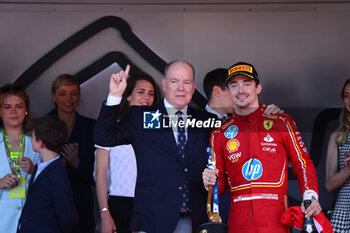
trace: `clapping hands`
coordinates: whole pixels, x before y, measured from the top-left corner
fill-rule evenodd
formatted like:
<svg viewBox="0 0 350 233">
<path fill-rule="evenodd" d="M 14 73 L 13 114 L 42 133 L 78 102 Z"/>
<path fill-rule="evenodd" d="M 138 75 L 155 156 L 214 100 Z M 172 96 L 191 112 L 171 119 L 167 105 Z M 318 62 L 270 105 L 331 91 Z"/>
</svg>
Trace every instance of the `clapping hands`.
<svg viewBox="0 0 350 233">
<path fill-rule="evenodd" d="M 71 143 L 73 144 L 66 144 L 63 146 L 61 154 L 66 161 L 72 166 L 76 168 L 78 168 L 79 164 L 79 153 L 78 146 L 80 146 L 76 143 Z"/>
</svg>

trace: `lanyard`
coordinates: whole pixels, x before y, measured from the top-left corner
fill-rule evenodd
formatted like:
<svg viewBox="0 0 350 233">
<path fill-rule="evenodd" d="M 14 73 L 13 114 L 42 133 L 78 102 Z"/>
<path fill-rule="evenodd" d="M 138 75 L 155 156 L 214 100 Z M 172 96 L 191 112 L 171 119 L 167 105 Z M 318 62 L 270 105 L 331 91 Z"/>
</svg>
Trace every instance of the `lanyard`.
<svg viewBox="0 0 350 233">
<path fill-rule="evenodd" d="M 14 152 L 10 143 L 4 130 L 2 128 L 2 132 L 3 134 L 4 140 L 9 150 L 10 154 L 10 158 L 14 161 L 16 170 L 16 174 L 19 178 L 20 176 L 20 169 L 19 165 L 18 158 L 21 158 L 22 156 L 23 147 L 24 143 L 24 135 L 23 131 L 22 134 L 19 148 L 19 152 Z"/>
</svg>

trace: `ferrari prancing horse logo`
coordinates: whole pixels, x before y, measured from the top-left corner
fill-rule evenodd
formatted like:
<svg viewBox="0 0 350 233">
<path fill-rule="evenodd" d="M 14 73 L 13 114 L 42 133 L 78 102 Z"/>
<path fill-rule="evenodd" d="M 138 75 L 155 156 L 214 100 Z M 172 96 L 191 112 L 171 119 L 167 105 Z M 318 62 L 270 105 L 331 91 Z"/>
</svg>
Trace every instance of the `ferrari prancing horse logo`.
<svg viewBox="0 0 350 233">
<path fill-rule="evenodd" d="M 271 129 L 273 125 L 273 121 L 271 120 L 264 120 L 263 124 L 265 129 L 267 130 Z"/>
</svg>

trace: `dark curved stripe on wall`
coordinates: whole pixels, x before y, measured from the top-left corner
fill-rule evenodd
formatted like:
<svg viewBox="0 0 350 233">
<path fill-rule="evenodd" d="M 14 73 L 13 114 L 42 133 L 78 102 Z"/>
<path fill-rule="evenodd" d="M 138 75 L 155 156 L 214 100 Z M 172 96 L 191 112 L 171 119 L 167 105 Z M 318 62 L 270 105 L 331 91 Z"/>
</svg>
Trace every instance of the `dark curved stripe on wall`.
<svg viewBox="0 0 350 233">
<path fill-rule="evenodd" d="M 64 41 L 49 52 L 41 58 L 36 62 L 19 77 L 15 82 L 26 87 L 52 65 L 58 60 L 82 43 L 89 39 L 93 36 L 106 29 L 111 27 L 116 29 L 121 32 L 121 37 L 136 51 L 148 62 L 158 70 L 163 73 L 166 63 L 157 55 L 151 50 L 132 32 L 130 27 L 127 22 L 122 19 L 118 17 L 112 16 L 106 16 L 97 20 L 76 33 Z"/>
<path fill-rule="evenodd" d="M 338 121 L 341 110 L 340 108 L 329 108 L 320 112 L 316 117 L 314 121 L 312 133 L 311 143 L 310 150 L 310 156 L 316 169 L 320 163 L 322 156 L 325 156 L 322 145 L 328 144 L 328 138 L 326 138 L 327 134 L 332 132 L 326 132 L 330 130 L 332 131 L 336 129 L 329 129 L 333 122 Z M 291 167 L 288 167 L 288 180 L 296 180 L 297 178 L 294 173 Z"/>
<path fill-rule="evenodd" d="M 130 74 L 142 72 L 145 72 L 128 59 L 126 55 L 121 52 L 115 51 L 108 53 L 96 61 L 77 73 L 75 75 L 79 82 L 81 84 L 88 80 L 92 77 L 99 73 L 115 62 L 124 69 L 125 69 L 128 64 L 131 66 Z"/>
<path fill-rule="evenodd" d="M 320 145 L 327 144 L 328 144 L 328 141 L 323 141 L 326 140 L 325 137 L 327 126 L 331 121 L 337 121 L 339 118 L 341 110 L 341 108 L 330 108 L 320 112 L 315 119 L 313 128 L 311 144 L 310 151 L 310 155 L 311 155 L 315 165 L 315 167 L 317 167 L 321 159 L 322 151 L 322 146 Z"/>
<path fill-rule="evenodd" d="M 27 87 L 46 70 L 57 61 L 72 50 L 93 36 L 106 29 L 111 27 L 116 29 L 120 32 L 123 39 L 150 64 L 154 67 L 161 73 L 163 73 L 167 62 L 163 60 L 149 48 L 132 32 L 130 27 L 127 22 L 120 18 L 115 16 L 106 16 L 97 20 L 76 33 L 64 41 L 38 60 L 21 75 L 18 78 L 15 82 L 25 87 Z M 192 100 L 201 108 L 205 107 L 206 99 L 196 90 Z"/>
</svg>

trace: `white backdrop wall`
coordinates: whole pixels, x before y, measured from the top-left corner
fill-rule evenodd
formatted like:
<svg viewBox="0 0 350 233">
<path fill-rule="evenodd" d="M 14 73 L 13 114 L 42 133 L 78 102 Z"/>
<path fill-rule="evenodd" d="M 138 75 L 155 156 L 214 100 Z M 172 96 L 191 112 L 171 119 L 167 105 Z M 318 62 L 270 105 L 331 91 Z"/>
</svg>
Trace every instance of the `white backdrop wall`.
<svg viewBox="0 0 350 233">
<path fill-rule="evenodd" d="M 202 80 L 207 71 L 220 67 L 227 67 L 239 61 L 246 61 L 254 64 L 261 78 L 263 89 L 260 100 L 264 103 L 273 103 L 284 108 L 298 108 L 297 122 L 309 147 L 312 127 L 314 118 L 322 108 L 340 107 L 339 91 L 345 79 L 350 78 L 350 29 L 350 3 L 329 3 L 299 4 L 287 4 L 277 1 L 273 4 L 177 4 L 99 4 L 49 3 L 23 4 L 0 4 L 0 85 L 13 81 L 31 65 L 53 48 L 78 31 L 99 18 L 109 15 L 121 17 L 130 25 L 133 32 L 148 46 L 165 61 L 184 59 L 193 64 L 196 70 L 197 88 L 203 95 Z M 36 117 L 46 114 L 53 106 L 50 96 L 50 83 L 58 75 L 64 73 L 76 73 L 110 51 L 122 51 L 137 65 L 155 77 L 160 84 L 162 75 L 145 61 L 127 44 L 122 40 L 118 31 L 114 29 L 106 29 L 70 52 L 49 68 L 32 84 L 27 89 L 32 102 L 32 110 Z M 82 85 L 82 96 L 79 110 L 82 114 L 93 118 L 97 116 L 99 107 L 107 94 L 108 80 L 111 73 L 119 69 L 118 65 L 113 65 L 93 79 Z M 320 167 L 318 172 L 322 173 L 324 168 Z"/>
</svg>

